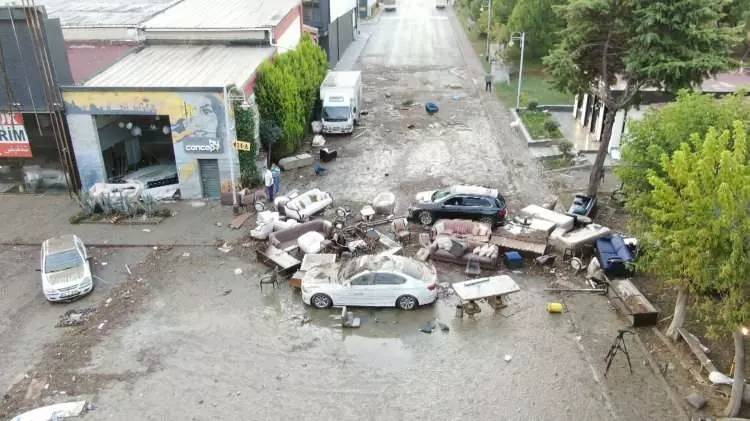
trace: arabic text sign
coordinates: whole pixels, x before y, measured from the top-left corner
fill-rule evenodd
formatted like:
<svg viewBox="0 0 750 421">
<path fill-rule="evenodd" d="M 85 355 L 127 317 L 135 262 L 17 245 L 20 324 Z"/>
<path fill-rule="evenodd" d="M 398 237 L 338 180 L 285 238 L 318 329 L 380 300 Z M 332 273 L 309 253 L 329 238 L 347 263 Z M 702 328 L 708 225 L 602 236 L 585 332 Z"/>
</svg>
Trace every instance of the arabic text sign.
<svg viewBox="0 0 750 421">
<path fill-rule="evenodd" d="M 28 158 L 32 156 L 28 135 L 25 129 L 23 121 L 23 115 L 19 113 L 0 113 L 0 158 Z"/>
</svg>

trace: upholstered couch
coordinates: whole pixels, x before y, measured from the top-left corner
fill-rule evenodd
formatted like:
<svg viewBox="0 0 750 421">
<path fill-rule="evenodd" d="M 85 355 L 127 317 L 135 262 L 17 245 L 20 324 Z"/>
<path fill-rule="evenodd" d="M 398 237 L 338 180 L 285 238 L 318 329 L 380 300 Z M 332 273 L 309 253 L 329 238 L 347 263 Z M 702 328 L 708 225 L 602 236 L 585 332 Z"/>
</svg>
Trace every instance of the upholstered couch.
<svg viewBox="0 0 750 421">
<path fill-rule="evenodd" d="M 454 242 L 454 250 L 446 250 L 438 246 L 438 241 L 433 242 L 429 249 L 430 253 L 430 259 L 440 261 L 462 265 L 466 265 L 470 259 L 479 262 L 480 267 L 489 270 L 495 270 L 498 266 L 500 255 L 498 247 L 481 241 L 464 241 L 452 239 Z M 487 247 L 494 251 L 491 256 L 474 254 L 474 251 L 480 247 Z M 460 244 L 463 247 L 457 246 L 456 243 Z M 456 250 L 458 254 L 451 252 Z"/>
<path fill-rule="evenodd" d="M 628 246 L 625 242 L 622 236 L 615 234 L 610 236 L 601 238 L 596 241 L 597 256 L 602 268 L 607 275 L 622 276 L 627 276 L 630 271 L 629 263 L 633 262 L 635 257 Z"/>
<path fill-rule="evenodd" d="M 312 189 L 288 201 L 284 206 L 284 211 L 286 216 L 297 220 L 301 222 L 307 220 L 313 215 L 321 211 L 334 202 L 331 195 L 318 189 Z"/>
<path fill-rule="evenodd" d="M 485 243 L 489 241 L 492 233 L 491 227 L 487 224 L 475 221 L 462 219 L 440 219 L 433 225 L 431 233 L 433 240 L 441 236 L 449 236 L 457 239 L 461 239 L 473 242 L 483 242 Z"/>
<path fill-rule="evenodd" d="M 269 244 L 277 248 L 288 252 L 297 248 L 298 244 L 297 241 L 299 237 L 308 232 L 314 231 L 319 232 L 326 238 L 331 238 L 333 230 L 332 225 L 329 221 L 323 220 L 315 220 L 313 221 L 304 223 L 282 230 L 274 232 L 269 235 Z"/>
</svg>

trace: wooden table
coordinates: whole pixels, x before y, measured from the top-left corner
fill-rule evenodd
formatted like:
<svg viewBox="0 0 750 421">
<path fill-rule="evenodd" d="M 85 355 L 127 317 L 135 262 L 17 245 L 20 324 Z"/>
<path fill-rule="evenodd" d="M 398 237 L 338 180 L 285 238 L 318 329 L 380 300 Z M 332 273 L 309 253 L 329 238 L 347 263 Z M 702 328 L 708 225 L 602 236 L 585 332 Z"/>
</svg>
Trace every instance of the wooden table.
<svg viewBox="0 0 750 421">
<path fill-rule="evenodd" d="M 301 262 L 286 252 L 273 246 L 269 246 L 266 250 L 257 250 L 256 253 L 258 260 L 269 266 L 279 268 L 279 274 L 284 275 L 289 275 L 296 271 L 300 267 Z"/>
<path fill-rule="evenodd" d="M 502 296 L 521 291 L 520 288 L 513 279 L 506 275 L 499 275 L 483 278 L 479 278 L 452 284 L 452 287 L 455 292 L 457 297 L 461 300 L 468 314 L 472 314 L 481 311 L 476 303 L 477 300 L 483 299 L 487 299 L 489 305 L 496 310 L 506 306 L 502 301 Z"/>
</svg>

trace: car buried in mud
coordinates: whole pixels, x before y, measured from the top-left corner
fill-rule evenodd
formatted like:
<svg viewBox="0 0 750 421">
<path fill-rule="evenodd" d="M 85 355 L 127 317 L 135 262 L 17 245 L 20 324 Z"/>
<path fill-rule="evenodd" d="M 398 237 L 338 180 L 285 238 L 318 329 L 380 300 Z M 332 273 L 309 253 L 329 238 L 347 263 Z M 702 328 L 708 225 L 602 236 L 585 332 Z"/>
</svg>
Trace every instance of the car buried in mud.
<svg viewBox="0 0 750 421">
<path fill-rule="evenodd" d="M 333 264 L 314 268 L 303 277 L 301 284 L 302 299 L 305 304 L 318 308 L 326 308 L 332 306 L 396 307 L 405 310 L 412 310 L 419 306 L 433 303 L 437 297 L 437 276 L 433 266 L 403 256 L 380 256 L 366 255 L 351 260 L 341 265 Z"/>
</svg>

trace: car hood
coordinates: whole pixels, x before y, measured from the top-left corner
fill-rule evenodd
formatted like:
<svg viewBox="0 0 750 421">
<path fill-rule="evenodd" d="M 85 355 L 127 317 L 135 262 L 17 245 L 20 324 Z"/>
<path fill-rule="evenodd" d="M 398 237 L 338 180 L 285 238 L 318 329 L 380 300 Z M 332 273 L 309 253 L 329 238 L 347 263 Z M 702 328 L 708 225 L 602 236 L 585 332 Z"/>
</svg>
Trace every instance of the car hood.
<svg viewBox="0 0 750 421">
<path fill-rule="evenodd" d="M 426 191 L 420 192 L 416 194 L 415 199 L 418 203 L 432 203 L 432 198 L 436 190 L 431 190 L 433 191 Z"/>
<path fill-rule="evenodd" d="M 329 285 L 340 285 L 341 283 L 337 276 L 339 268 L 339 264 L 331 264 L 329 265 L 324 265 L 315 267 L 306 272 L 301 281 L 302 285 L 306 286 Z"/>
<path fill-rule="evenodd" d="M 81 265 L 76 267 L 67 269 L 60 271 L 45 274 L 47 282 L 50 286 L 60 286 L 81 281 L 85 275 L 85 265 Z"/>
</svg>

